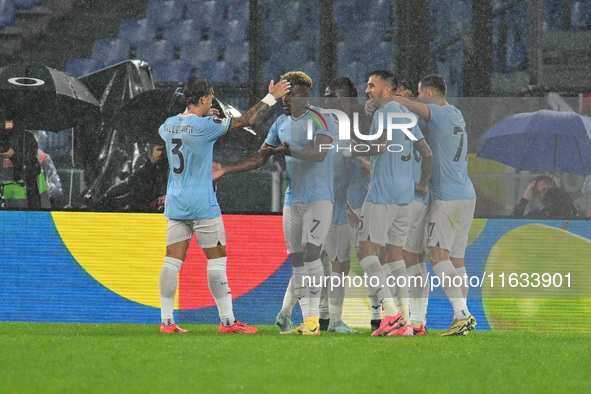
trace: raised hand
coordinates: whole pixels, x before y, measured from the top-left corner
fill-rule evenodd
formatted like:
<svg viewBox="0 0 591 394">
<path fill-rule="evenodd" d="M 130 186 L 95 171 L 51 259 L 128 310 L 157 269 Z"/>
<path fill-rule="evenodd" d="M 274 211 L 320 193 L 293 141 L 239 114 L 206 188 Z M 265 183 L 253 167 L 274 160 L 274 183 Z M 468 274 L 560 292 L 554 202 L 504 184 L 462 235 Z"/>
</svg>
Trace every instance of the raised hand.
<svg viewBox="0 0 591 394">
<path fill-rule="evenodd" d="M 291 86 L 289 82 L 285 80 L 281 80 L 276 84 L 275 85 L 273 80 L 271 80 L 269 86 L 268 90 L 270 94 L 271 94 L 277 99 L 281 98 L 282 97 L 289 92 L 289 90 Z"/>
</svg>

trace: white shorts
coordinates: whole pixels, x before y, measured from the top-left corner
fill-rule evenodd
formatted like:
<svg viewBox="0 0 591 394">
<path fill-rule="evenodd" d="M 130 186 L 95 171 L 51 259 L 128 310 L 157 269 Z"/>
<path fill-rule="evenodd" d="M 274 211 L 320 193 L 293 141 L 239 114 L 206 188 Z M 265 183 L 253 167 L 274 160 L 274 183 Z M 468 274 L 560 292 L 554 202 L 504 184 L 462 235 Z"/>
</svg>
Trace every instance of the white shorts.
<svg viewBox="0 0 591 394">
<path fill-rule="evenodd" d="M 350 253 L 351 249 L 350 238 L 350 225 L 346 224 L 338 225 L 332 224 L 329 229 L 324 247 L 330 262 L 338 261 L 341 262 L 350 261 L 351 258 Z"/>
<path fill-rule="evenodd" d="M 283 211 L 283 226 L 287 249 L 289 254 L 303 252 L 303 244 L 310 243 L 317 246 L 323 246 L 332 220 L 332 202 L 326 201 L 316 201 L 306 205 L 302 204 L 297 204 L 290 206 L 284 206 Z"/>
<path fill-rule="evenodd" d="M 451 200 L 449 201 L 437 200 L 432 201 L 429 212 L 428 229 L 428 247 L 438 246 L 450 252 L 451 257 L 460 258 L 464 257 L 474 213 L 476 199 L 465 199 L 463 200 Z"/>
<path fill-rule="evenodd" d="M 226 244 L 226 236 L 222 216 L 216 218 L 195 220 L 182 220 L 168 219 L 167 240 L 166 246 L 182 241 L 190 241 L 193 233 L 196 235 L 198 245 L 203 248 L 212 248 L 217 246 Z"/>
<path fill-rule="evenodd" d="M 397 246 L 404 246 L 412 218 L 412 213 L 411 204 L 375 204 L 365 201 L 361 210 L 360 220 L 359 241 L 369 240 L 382 246 L 386 244 Z"/>
<path fill-rule="evenodd" d="M 411 224 L 404 249 L 409 252 L 419 254 L 425 252 L 427 241 L 427 222 L 429 209 L 429 205 L 415 200 L 411 202 L 412 216 Z"/>
</svg>

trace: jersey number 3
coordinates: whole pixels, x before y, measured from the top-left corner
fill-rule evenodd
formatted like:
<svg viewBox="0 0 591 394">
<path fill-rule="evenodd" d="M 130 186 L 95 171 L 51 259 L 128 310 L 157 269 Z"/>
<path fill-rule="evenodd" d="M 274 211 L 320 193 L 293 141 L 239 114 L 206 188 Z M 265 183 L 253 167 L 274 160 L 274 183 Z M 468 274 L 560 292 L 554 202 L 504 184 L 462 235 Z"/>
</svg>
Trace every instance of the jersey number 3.
<svg viewBox="0 0 591 394">
<path fill-rule="evenodd" d="M 173 167 L 173 172 L 176 174 L 181 174 L 184 170 L 184 157 L 180 149 L 182 146 L 183 141 L 179 138 L 172 139 L 172 141 L 174 145 L 171 152 L 178 157 L 180 163 L 178 167 Z"/>
</svg>

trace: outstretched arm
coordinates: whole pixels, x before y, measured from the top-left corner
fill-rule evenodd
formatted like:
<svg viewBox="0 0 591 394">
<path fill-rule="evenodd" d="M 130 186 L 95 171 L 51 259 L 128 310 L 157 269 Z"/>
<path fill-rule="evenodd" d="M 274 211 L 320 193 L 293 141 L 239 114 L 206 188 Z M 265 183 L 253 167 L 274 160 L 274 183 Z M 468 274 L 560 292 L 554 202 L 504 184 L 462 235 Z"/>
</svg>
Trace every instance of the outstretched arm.
<svg viewBox="0 0 591 394">
<path fill-rule="evenodd" d="M 392 98 L 392 101 L 396 102 L 404 106 L 409 110 L 414 113 L 418 115 L 422 118 L 426 120 L 430 120 L 430 110 L 428 106 L 420 102 L 415 100 L 411 100 L 400 96 L 396 96 Z"/>
<path fill-rule="evenodd" d="M 266 163 L 273 152 L 271 146 L 264 142 L 259 151 L 237 162 L 224 167 L 216 163 L 213 169 L 213 180 L 217 180 L 222 176 L 226 174 L 244 172 L 261 167 Z"/>
<path fill-rule="evenodd" d="M 428 189 L 427 184 L 431 177 L 432 173 L 432 169 L 433 159 L 432 152 L 430 148 L 424 139 L 415 142 L 417 149 L 421 154 L 421 175 L 419 183 L 415 183 L 415 190 L 419 192 L 423 195 L 423 199 L 427 199 L 426 198 L 428 194 Z"/>
<path fill-rule="evenodd" d="M 288 81 L 282 80 L 275 84 L 273 80 L 269 84 L 268 95 L 248 110 L 239 117 L 233 117 L 231 121 L 230 128 L 238 128 L 246 126 L 250 126 L 269 108 L 274 104 L 277 99 L 283 96 L 289 91 L 290 85 Z"/>
<path fill-rule="evenodd" d="M 274 154 L 283 154 L 300 160 L 316 162 L 323 162 L 328 152 L 328 147 L 326 146 L 331 144 L 332 138 L 323 134 L 318 134 L 314 136 L 314 146 L 303 149 L 293 149 L 286 141 L 279 148 L 271 148 Z"/>
</svg>

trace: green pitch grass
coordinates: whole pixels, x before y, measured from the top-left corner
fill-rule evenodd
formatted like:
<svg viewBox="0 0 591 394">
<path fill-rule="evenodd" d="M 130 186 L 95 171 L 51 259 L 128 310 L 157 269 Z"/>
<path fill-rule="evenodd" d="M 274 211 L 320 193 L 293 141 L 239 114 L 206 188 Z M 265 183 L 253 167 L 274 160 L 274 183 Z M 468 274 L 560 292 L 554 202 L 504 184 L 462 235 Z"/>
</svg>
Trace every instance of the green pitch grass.
<svg viewBox="0 0 591 394">
<path fill-rule="evenodd" d="M 143 393 L 156 392 L 185 393 L 245 391 L 250 392 L 398 392 L 402 390 L 412 393 L 429 392 L 591 392 L 589 368 L 591 364 L 591 334 L 511 332 L 473 332 L 465 337 L 439 337 L 435 331 L 424 337 L 369 337 L 369 330 L 349 335 L 323 333 L 318 337 L 280 336 L 276 327 L 262 326 L 258 335 L 220 335 L 214 325 L 182 325 L 191 332 L 187 334 L 160 334 L 156 325 L 109 324 L 101 325 L 0 323 L 0 392 L 13 393 L 64 393 L 110 392 Z"/>
</svg>

